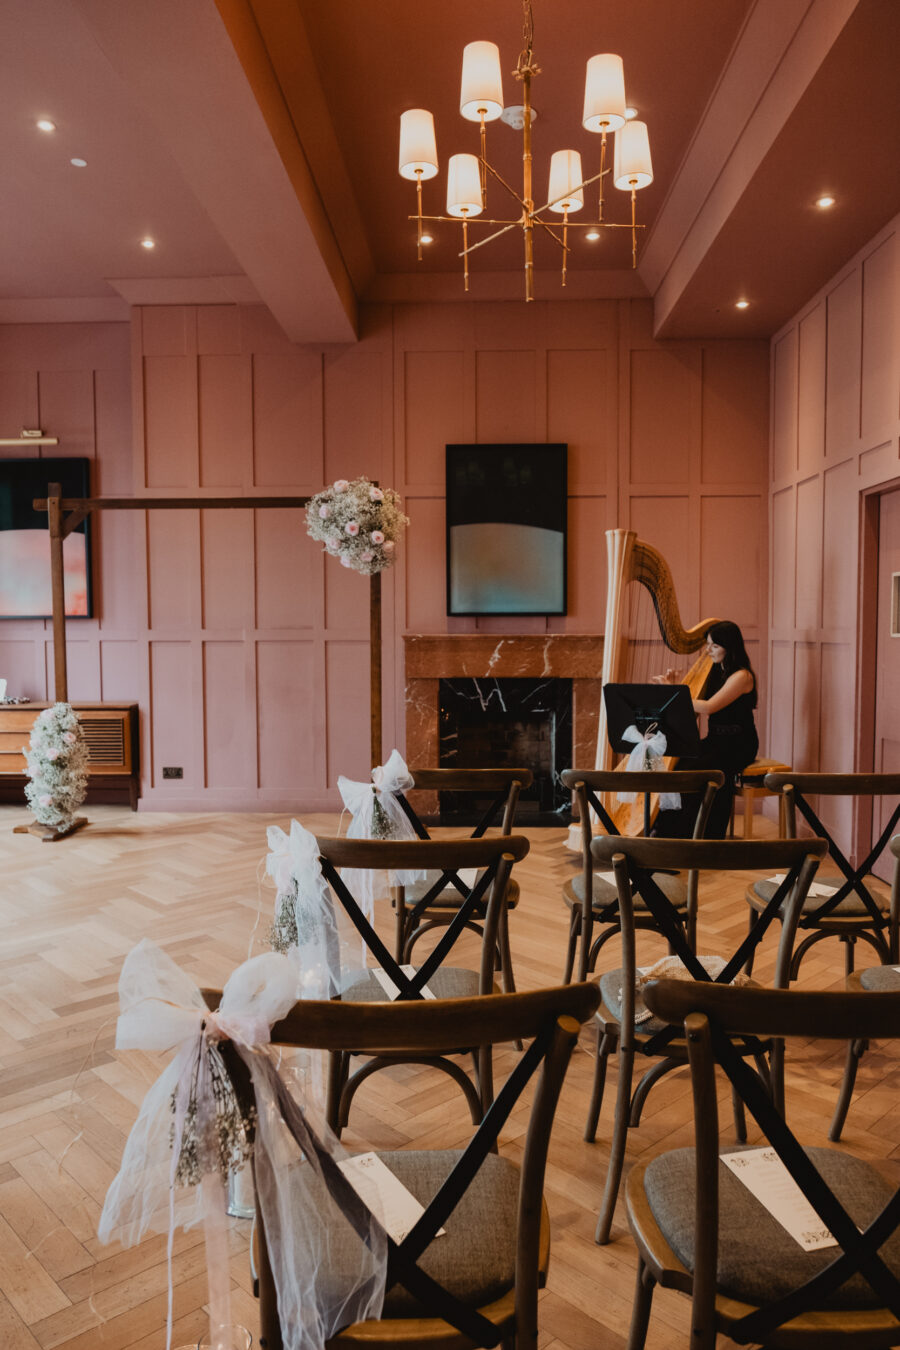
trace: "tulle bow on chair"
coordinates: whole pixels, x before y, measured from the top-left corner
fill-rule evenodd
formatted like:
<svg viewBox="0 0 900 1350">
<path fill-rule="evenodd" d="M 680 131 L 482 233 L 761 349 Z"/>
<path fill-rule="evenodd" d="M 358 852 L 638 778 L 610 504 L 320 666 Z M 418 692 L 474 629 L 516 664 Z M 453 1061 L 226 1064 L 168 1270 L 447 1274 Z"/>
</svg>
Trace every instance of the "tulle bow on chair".
<svg viewBox="0 0 900 1350">
<path fill-rule="evenodd" d="M 298 1101 L 280 1075 L 269 1045 L 272 1027 L 298 999 L 298 963 L 274 952 L 256 957 L 237 968 L 225 986 L 218 1010 L 211 1012 L 193 981 L 160 949 L 145 939 L 126 957 L 119 983 L 121 1013 L 117 1029 L 116 1049 L 174 1050 L 176 1055 L 148 1092 L 125 1147 L 122 1165 L 107 1194 L 98 1232 L 102 1242 L 118 1238 L 125 1246 L 136 1244 L 149 1228 L 168 1230 L 169 1296 L 166 1350 L 172 1335 L 172 1251 L 175 1226 L 204 1222 L 209 1284 L 210 1324 L 215 1350 L 231 1350 L 219 1330 L 230 1326 L 230 1282 L 225 1191 L 228 1173 L 253 1160 L 258 1203 L 273 1268 L 286 1350 L 322 1350 L 325 1340 L 342 1325 L 379 1314 L 385 1293 L 386 1239 L 380 1224 L 342 1180 L 336 1161 L 344 1153 L 325 1127 L 320 1108 L 313 1100 Z M 229 1039 L 251 1076 L 257 1109 L 246 1116 L 218 1046 Z M 328 1252 L 336 1240 L 353 1258 L 338 1269 L 353 1273 L 339 1276 Z M 316 1207 L 308 1203 L 310 1182 L 318 1182 Z"/>
<path fill-rule="evenodd" d="M 360 782 L 339 776 L 338 786 L 345 808 L 351 812 L 352 820 L 347 832 L 347 838 L 389 838 L 397 840 L 418 838 L 414 828 L 397 800 L 396 794 L 414 788 L 414 780 L 400 753 L 394 749 L 385 764 L 372 769 L 372 782 Z M 343 880 L 369 920 L 374 918 L 374 901 L 390 898 L 391 886 L 410 886 L 429 877 L 422 871 L 380 872 L 373 870 L 346 869 L 343 874 Z"/>
</svg>

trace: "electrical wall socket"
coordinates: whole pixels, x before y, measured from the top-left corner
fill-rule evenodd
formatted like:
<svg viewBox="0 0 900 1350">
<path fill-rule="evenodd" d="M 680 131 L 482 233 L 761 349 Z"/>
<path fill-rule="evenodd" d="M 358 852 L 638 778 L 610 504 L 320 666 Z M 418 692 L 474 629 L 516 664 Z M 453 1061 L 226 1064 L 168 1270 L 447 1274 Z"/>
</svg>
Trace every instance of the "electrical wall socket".
<svg viewBox="0 0 900 1350">
<path fill-rule="evenodd" d="M 183 779 L 183 768 L 180 766 L 164 766 L 162 769 L 162 775 L 163 779 Z"/>
</svg>

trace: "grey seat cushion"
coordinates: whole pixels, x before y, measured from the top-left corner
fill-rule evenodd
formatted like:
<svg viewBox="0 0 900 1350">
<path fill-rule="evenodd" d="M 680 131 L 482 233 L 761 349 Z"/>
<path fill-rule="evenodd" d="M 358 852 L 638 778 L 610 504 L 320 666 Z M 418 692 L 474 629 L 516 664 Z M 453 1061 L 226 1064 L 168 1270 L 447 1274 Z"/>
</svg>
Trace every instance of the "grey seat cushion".
<svg viewBox="0 0 900 1350">
<path fill-rule="evenodd" d="M 862 899 L 854 892 L 841 901 L 837 907 L 825 918 L 867 918 L 871 917 Z M 884 883 L 870 875 L 865 878 L 865 883 L 869 892 L 881 910 L 888 912 L 890 903 L 890 898 Z M 751 890 L 757 903 L 763 905 L 772 899 L 778 889 L 777 884 L 767 880 L 760 880 L 752 883 Z M 813 912 L 827 902 L 827 897 L 808 895 L 804 901 L 802 913 L 806 914 Z M 836 884 L 844 879 L 825 878 L 825 882 L 830 885 L 834 879 Z"/>
<path fill-rule="evenodd" d="M 423 1269 L 452 1293 L 470 1306 L 481 1306 L 503 1296 L 514 1284 L 519 1169 L 508 1159 L 489 1154 L 475 1180 L 445 1224 L 446 1234 L 435 1238 L 419 1262 Z M 380 1157 L 423 1205 L 428 1205 L 461 1155 L 457 1150 L 426 1152 L 405 1151 L 380 1153 Z M 433 1309 L 423 1307 L 399 1284 L 385 1294 L 384 1317 L 435 1315 Z"/>
<path fill-rule="evenodd" d="M 460 908 L 462 897 L 454 885 L 447 885 L 430 903 L 429 908 L 452 911 Z M 419 882 L 405 888 L 404 895 L 405 908 L 410 909 L 425 896 L 437 877 L 431 882 Z M 508 908 L 515 908 L 519 902 L 520 890 L 518 882 L 511 877 L 507 882 L 506 903 Z M 489 897 L 489 889 L 484 898 L 485 903 Z"/>
<path fill-rule="evenodd" d="M 428 987 L 438 999 L 464 998 L 477 996 L 479 992 L 479 977 L 476 972 L 461 968 L 449 967 L 440 967 L 428 981 Z M 389 1001 L 389 997 L 375 975 L 370 970 L 364 977 L 343 993 L 342 1000 L 349 1002 Z"/>
<path fill-rule="evenodd" d="M 860 984 L 864 990 L 889 992 L 900 991 L 900 972 L 892 966 L 877 966 L 860 971 Z"/>
<path fill-rule="evenodd" d="M 653 880 L 670 902 L 679 910 L 687 907 L 687 888 L 685 880 L 681 875 L 673 875 L 666 873 L 653 873 Z M 595 870 L 592 876 L 592 910 L 599 912 L 617 900 L 617 890 L 615 885 L 600 877 Z M 564 898 L 570 906 L 583 904 L 584 892 L 584 874 L 580 872 L 564 885 Z M 636 912 L 647 912 L 647 904 L 639 894 L 634 894 L 634 908 Z"/>
<path fill-rule="evenodd" d="M 839 1246 L 806 1253 L 722 1161 L 719 1165 L 719 1230 L 718 1287 L 723 1293 L 755 1305 L 779 1299 L 831 1263 L 841 1251 Z M 687 1269 L 693 1271 L 695 1222 L 694 1204 L 695 1182 L 694 1149 L 679 1149 L 654 1158 L 646 1169 L 644 1183 L 649 1205 L 669 1245 Z M 812 1148 L 805 1151 L 858 1226 L 864 1227 L 879 1213 L 894 1192 L 891 1187 L 871 1165 L 836 1150 Z M 820 1305 L 829 1308 L 862 1308 L 882 1305 L 864 1278 L 858 1274 L 837 1289 Z M 900 1234 L 894 1234 L 880 1252 L 895 1275 L 900 1275 Z"/>
<path fill-rule="evenodd" d="M 600 978 L 600 991 L 603 1005 L 617 1020 L 621 1020 L 622 988 L 622 969 L 616 969 L 602 974 Z M 636 1016 L 635 1027 L 640 1035 L 651 1035 L 665 1028 L 668 1024 L 654 1017 L 640 1019 L 640 1014 L 646 1010 L 642 1000 L 638 994 L 635 1001 L 635 1012 Z"/>
</svg>

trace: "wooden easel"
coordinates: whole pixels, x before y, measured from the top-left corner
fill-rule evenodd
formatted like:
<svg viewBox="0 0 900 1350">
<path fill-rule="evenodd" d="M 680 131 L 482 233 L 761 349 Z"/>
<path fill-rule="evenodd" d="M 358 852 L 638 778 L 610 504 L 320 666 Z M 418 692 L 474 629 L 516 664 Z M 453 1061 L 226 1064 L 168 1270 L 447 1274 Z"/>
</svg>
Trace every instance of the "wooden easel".
<svg viewBox="0 0 900 1350">
<path fill-rule="evenodd" d="M 34 509 L 47 512 L 50 538 L 55 697 L 56 702 L 68 702 L 63 549 L 64 539 L 95 510 L 193 510 L 306 508 L 310 497 L 146 498 L 62 498 L 62 485 L 51 483 L 48 487 L 48 498 L 33 500 Z M 373 767 L 382 761 L 382 669 L 381 574 L 370 575 L 370 753 Z M 36 824 L 16 827 L 16 832 L 32 832 L 45 839 L 66 837 L 56 831 L 47 834 L 48 827 Z M 85 818 L 78 818 L 66 835 L 87 823 Z"/>
</svg>

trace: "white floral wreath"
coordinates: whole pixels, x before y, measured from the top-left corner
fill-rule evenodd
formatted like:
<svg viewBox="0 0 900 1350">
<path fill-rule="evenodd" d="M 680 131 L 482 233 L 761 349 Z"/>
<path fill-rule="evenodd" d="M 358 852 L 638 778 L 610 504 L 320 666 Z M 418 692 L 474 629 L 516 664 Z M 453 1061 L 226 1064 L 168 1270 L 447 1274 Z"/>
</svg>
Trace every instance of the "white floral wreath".
<svg viewBox="0 0 900 1350">
<path fill-rule="evenodd" d="M 307 531 L 310 536 L 324 544 L 326 552 L 338 557 L 342 565 L 365 574 L 377 573 L 390 566 L 394 560 L 396 544 L 409 520 L 402 510 L 400 498 L 394 490 L 376 487 L 365 475 L 351 481 L 340 479 L 311 498 L 307 507 Z"/>
</svg>

